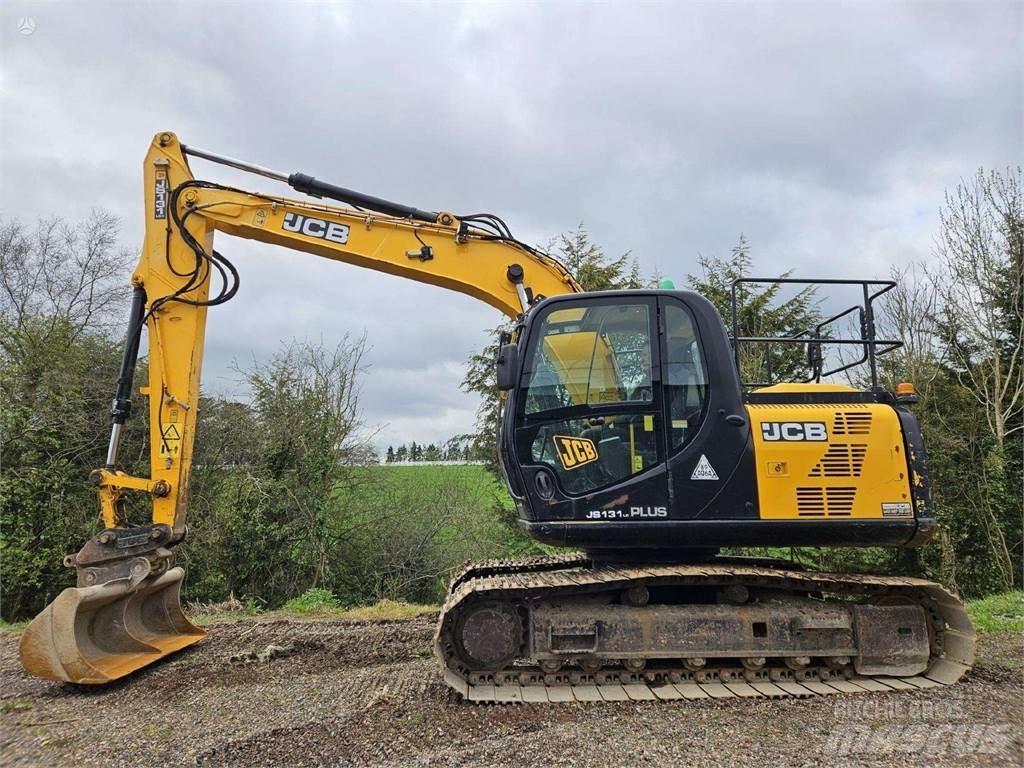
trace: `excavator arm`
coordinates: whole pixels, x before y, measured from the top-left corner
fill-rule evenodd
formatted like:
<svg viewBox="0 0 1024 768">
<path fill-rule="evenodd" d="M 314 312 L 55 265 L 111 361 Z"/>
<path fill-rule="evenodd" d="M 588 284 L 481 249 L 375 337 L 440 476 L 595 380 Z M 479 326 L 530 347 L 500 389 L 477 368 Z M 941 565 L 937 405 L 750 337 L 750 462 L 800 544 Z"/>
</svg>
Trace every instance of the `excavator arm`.
<svg viewBox="0 0 1024 768">
<path fill-rule="evenodd" d="M 303 174 L 283 174 L 184 146 L 172 132 L 155 136 L 144 163 L 146 228 L 140 260 L 132 276 L 133 296 L 123 362 L 112 410 L 113 425 L 106 463 L 90 477 L 98 487 L 103 530 L 64 563 L 77 570 L 78 586 L 64 591 L 33 620 L 21 639 L 21 661 L 36 676 L 81 683 L 103 683 L 120 677 L 201 639 L 205 633 L 186 620 L 179 603 L 183 569 L 173 567 L 172 548 L 186 538 L 189 482 L 192 461 L 208 308 L 232 299 L 239 287 L 238 270 L 213 245 L 215 231 L 256 240 L 470 294 L 515 319 L 542 297 L 582 291 L 563 265 L 514 238 L 503 221 L 489 214 L 457 215 L 416 209 L 328 184 Z M 148 329 L 149 381 L 140 391 L 149 397 L 150 477 L 132 476 L 118 469 L 119 438 L 132 409 L 133 378 L 143 326 Z M 342 202 L 346 207 L 251 192 L 194 178 L 187 160 L 191 155 L 285 182 L 301 193 Z M 124 512 L 127 495 L 142 493 L 151 498 L 151 520 L 132 526 Z"/>
</svg>

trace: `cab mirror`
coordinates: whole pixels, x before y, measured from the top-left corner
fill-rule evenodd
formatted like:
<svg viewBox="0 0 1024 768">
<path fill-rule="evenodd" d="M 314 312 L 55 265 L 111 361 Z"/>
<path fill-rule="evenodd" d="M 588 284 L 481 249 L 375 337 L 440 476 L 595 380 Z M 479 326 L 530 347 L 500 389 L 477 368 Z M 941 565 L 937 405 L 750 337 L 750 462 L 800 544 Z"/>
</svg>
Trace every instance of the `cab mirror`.
<svg viewBox="0 0 1024 768">
<path fill-rule="evenodd" d="M 516 344 L 502 344 L 499 349 L 496 362 L 497 386 L 500 391 L 508 391 L 514 388 L 518 375 L 518 348 Z"/>
</svg>

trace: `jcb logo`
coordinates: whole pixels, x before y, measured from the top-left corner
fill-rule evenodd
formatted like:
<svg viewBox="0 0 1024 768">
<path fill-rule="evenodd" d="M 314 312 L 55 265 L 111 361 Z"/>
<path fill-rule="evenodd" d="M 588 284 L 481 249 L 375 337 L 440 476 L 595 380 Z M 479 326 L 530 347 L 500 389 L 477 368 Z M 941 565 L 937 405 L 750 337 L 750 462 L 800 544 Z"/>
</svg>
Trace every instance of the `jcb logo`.
<svg viewBox="0 0 1024 768">
<path fill-rule="evenodd" d="M 825 424 L 820 422 L 763 422 L 761 426 L 763 441 L 812 441 L 819 442 L 829 440 Z"/>
<path fill-rule="evenodd" d="M 312 237 L 318 238 L 341 244 L 347 243 L 349 232 L 349 227 L 345 225 L 295 213 L 291 212 L 285 214 L 282 227 L 285 231 L 299 233 Z"/>
<path fill-rule="evenodd" d="M 592 462 L 598 460 L 598 454 L 594 443 L 589 439 L 557 435 L 553 437 L 559 458 L 565 470 L 571 470 Z"/>
</svg>

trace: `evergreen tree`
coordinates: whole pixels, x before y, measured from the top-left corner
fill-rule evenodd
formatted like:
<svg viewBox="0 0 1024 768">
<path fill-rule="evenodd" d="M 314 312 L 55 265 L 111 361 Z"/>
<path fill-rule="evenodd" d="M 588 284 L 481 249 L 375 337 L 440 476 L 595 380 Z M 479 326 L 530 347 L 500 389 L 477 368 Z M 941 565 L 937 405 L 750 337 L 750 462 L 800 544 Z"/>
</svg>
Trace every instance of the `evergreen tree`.
<svg viewBox="0 0 1024 768">
<path fill-rule="evenodd" d="M 785 336 L 813 327 L 820 321 L 813 285 L 806 287 L 787 300 L 778 300 L 784 286 L 767 284 L 740 284 L 737 290 L 739 336 Z M 753 276 L 750 246 L 743 235 L 727 259 L 699 256 L 702 275 L 688 275 L 690 289 L 706 298 L 714 304 L 731 335 L 732 287 L 735 279 Z M 745 343 L 740 348 L 741 379 L 745 382 L 790 381 L 807 379 L 810 374 L 806 360 L 805 345 L 789 344 L 764 345 Z M 786 272 L 779 277 L 787 277 L 792 273 Z"/>
</svg>

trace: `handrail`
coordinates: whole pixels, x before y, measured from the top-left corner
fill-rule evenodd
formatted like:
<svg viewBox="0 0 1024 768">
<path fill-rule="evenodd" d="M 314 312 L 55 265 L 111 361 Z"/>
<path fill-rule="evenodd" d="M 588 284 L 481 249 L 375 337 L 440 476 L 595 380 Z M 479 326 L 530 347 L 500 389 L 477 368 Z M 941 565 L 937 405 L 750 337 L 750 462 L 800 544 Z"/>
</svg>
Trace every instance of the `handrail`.
<svg viewBox="0 0 1024 768">
<path fill-rule="evenodd" d="M 765 345 L 768 374 L 768 382 L 742 382 L 744 387 L 767 386 L 774 383 L 771 368 L 771 344 L 807 344 L 812 374 L 805 382 L 820 382 L 822 377 L 837 374 L 867 362 L 869 366 L 872 390 L 878 389 L 877 358 L 902 346 L 902 341 L 876 338 L 874 301 L 897 285 L 893 280 L 857 280 L 826 278 L 818 279 L 789 278 L 738 278 L 733 281 L 731 289 L 731 317 L 733 350 L 737 371 L 740 371 L 740 346 L 745 343 Z M 816 326 L 776 337 L 762 336 L 744 336 L 740 335 L 739 318 L 738 287 L 742 284 L 762 284 L 773 285 L 794 284 L 810 286 L 858 286 L 862 289 L 863 303 L 856 304 L 820 322 Z M 820 351 L 822 344 L 862 346 L 863 352 L 858 360 L 826 371 L 822 370 L 822 357 Z M 833 338 L 823 334 L 829 326 L 854 312 L 859 312 L 860 335 L 856 338 Z"/>
</svg>

